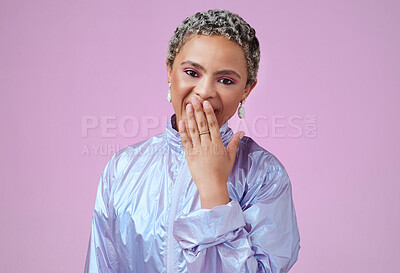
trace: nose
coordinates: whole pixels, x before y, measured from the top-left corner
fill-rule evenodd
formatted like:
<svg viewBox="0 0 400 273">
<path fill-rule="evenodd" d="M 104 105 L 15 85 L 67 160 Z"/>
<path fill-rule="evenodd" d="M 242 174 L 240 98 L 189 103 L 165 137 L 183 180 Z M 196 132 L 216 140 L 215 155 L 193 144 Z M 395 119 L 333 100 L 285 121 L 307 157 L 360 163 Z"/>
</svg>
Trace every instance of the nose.
<svg viewBox="0 0 400 273">
<path fill-rule="evenodd" d="M 199 80 L 194 88 L 194 92 L 201 101 L 208 100 L 215 97 L 216 95 L 216 90 L 212 80 L 205 77 L 204 77 L 200 80 Z"/>
</svg>

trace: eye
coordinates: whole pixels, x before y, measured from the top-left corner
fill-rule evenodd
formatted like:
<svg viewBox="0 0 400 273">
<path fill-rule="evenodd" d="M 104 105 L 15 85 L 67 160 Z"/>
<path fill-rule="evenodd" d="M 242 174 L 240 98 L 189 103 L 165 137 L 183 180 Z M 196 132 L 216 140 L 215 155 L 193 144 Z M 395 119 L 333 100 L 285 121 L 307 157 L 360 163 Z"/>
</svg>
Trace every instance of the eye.
<svg viewBox="0 0 400 273">
<path fill-rule="evenodd" d="M 223 78 L 219 80 L 219 82 L 224 84 L 225 85 L 230 85 L 235 83 L 231 80 L 226 78 Z"/>
<path fill-rule="evenodd" d="M 183 71 L 190 76 L 194 77 L 198 77 L 199 76 L 195 71 L 191 70 L 188 69 L 188 70 Z"/>
</svg>

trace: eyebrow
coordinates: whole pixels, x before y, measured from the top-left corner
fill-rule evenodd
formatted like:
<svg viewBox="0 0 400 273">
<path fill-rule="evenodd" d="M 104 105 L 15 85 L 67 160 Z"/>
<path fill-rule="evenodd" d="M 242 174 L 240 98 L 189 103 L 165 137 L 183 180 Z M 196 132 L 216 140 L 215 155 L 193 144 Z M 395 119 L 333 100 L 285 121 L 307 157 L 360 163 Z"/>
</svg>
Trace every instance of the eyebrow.
<svg viewBox="0 0 400 273">
<path fill-rule="evenodd" d="M 241 77 L 238 73 L 233 70 L 225 69 L 227 70 L 222 70 L 214 73 L 215 76 L 222 75 L 233 75 L 241 79 Z M 200 70 L 201 70 L 206 73 L 206 71 L 204 67 L 203 67 L 199 64 L 195 62 L 191 61 L 185 61 L 180 64 L 182 65 L 190 65 Z"/>
</svg>

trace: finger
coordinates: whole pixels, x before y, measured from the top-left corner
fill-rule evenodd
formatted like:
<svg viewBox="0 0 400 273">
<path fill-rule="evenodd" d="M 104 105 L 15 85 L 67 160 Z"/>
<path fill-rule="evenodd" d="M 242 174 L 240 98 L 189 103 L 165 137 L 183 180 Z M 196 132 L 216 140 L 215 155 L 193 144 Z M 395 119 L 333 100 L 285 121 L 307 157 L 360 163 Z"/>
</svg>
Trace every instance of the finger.
<svg viewBox="0 0 400 273">
<path fill-rule="evenodd" d="M 191 144 L 193 145 L 193 142 L 191 138 L 190 132 L 188 130 L 189 126 L 188 125 L 188 121 L 186 118 L 184 122 L 185 128 L 185 130 L 188 138 Z"/>
<path fill-rule="evenodd" d="M 239 146 L 241 140 L 244 135 L 244 132 L 242 131 L 240 132 L 238 132 L 233 136 L 228 144 L 226 149 L 228 154 L 228 157 L 231 163 L 233 163 L 236 157 L 237 150 Z"/>
<path fill-rule="evenodd" d="M 182 145 L 183 145 L 185 150 L 190 151 L 192 148 L 192 143 L 187 133 L 186 126 L 184 121 L 180 120 L 179 123 L 179 131 L 181 139 Z"/>
<path fill-rule="evenodd" d="M 194 112 L 195 118 L 199 132 L 204 132 L 209 131 L 207 119 L 204 112 L 203 108 L 199 101 L 195 96 L 192 101 L 192 103 L 194 108 Z M 200 140 L 201 142 L 206 141 L 210 141 L 211 137 L 209 133 L 205 133 L 200 135 Z"/>
<path fill-rule="evenodd" d="M 218 121 L 216 117 L 213 109 L 211 105 L 208 101 L 204 101 L 203 103 L 204 111 L 205 112 L 208 124 L 208 129 L 210 132 L 210 136 L 213 141 L 222 141 L 220 133 Z"/>
<path fill-rule="evenodd" d="M 190 103 L 186 105 L 187 123 L 187 130 L 189 133 L 189 134 L 194 146 L 198 145 L 200 144 L 200 140 L 197 126 L 194 115 L 193 107 L 191 103 Z"/>
</svg>

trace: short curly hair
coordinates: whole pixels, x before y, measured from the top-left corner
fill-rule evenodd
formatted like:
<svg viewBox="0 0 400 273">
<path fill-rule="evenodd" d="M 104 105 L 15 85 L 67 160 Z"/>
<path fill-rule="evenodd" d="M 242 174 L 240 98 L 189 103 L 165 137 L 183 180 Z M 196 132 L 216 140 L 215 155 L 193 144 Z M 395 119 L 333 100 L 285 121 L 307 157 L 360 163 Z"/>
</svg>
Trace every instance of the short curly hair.
<svg viewBox="0 0 400 273">
<path fill-rule="evenodd" d="M 256 80 L 259 66 L 260 56 L 260 49 L 259 42 L 255 34 L 255 30 L 237 14 L 231 12 L 227 10 L 214 9 L 206 11 L 199 12 L 187 18 L 178 26 L 169 42 L 167 57 L 168 66 L 172 69 L 175 58 L 182 46 L 194 35 L 218 35 L 223 36 L 232 41 L 236 42 L 243 49 L 247 64 L 248 79 L 247 80 L 246 85 L 253 84 Z"/>
</svg>

